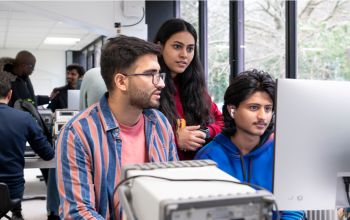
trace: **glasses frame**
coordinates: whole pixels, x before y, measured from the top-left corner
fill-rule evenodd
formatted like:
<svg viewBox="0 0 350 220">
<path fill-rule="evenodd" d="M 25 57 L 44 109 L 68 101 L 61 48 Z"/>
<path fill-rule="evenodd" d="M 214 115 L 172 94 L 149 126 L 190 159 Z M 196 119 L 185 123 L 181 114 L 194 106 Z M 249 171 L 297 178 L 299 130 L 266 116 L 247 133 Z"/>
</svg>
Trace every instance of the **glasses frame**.
<svg viewBox="0 0 350 220">
<path fill-rule="evenodd" d="M 165 81 L 166 73 L 164 72 L 145 72 L 143 73 L 122 73 L 122 75 L 129 76 L 152 76 L 152 82 L 156 87 L 159 83 L 161 78 L 164 82 Z M 160 76 L 156 78 L 155 75 L 156 75 Z M 157 82 L 154 80 L 157 79 Z"/>
</svg>

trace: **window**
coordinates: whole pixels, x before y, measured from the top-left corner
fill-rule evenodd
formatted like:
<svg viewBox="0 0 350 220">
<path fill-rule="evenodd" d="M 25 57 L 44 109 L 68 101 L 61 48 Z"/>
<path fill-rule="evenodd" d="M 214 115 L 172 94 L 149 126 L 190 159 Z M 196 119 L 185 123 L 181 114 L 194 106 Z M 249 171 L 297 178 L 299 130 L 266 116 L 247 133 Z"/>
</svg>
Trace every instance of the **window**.
<svg viewBox="0 0 350 220">
<path fill-rule="evenodd" d="M 281 78 L 285 77 L 285 34 L 285 1 L 275 0 L 251 0 L 244 2 L 245 12 L 245 46 L 245 69 L 249 69 L 254 68 L 266 71 L 276 78 Z"/>
<path fill-rule="evenodd" d="M 229 1 L 209 1 L 208 2 L 208 82 L 209 92 L 214 102 L 219 103 L 223 103 L 224 95 L 225 91 L 229 84 L 230 65 L 229 64 Z"/>
<path fill-rule="evenodd" d="M 346 0 L 322 1 L 297 1 L 298 13 L 298 27 L 297 31 L 298 35 L 298 70 L 297 77 L 305 79 L 340 80 L 350 80 L 350 48 L 349 44 L 350 40 L 350 1 Z"/>
<path fill-rule="evenodd" d="M 225 92 L 229 82 L 229 11 L 229 0 L 225 1 L 208 1 L 208 66 L 208 86 L 209 92 L 215 103 L 223 102 L 224 92 Z M 198 33 L 198 1 L 180 1 L 181 17 L 193 25 Z"/>
<path fill-rule="evenodd" d="M 199 20 L 198 22 L 198 9 L 199 5 L 197 0 L 196 2 L 195 0 L 193 1 L 180 1 L 180 17 L 194 26 L 198 35 L 199 32 L 198 29 Z"/>
</svg>

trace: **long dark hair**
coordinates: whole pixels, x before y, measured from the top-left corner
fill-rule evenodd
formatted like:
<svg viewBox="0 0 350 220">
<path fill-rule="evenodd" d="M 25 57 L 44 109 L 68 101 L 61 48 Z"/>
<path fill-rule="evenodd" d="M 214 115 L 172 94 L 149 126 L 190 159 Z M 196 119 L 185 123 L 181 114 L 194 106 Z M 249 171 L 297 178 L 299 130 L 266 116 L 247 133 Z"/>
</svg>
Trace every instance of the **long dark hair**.
<svg viewBox="0 0 350 220">
<path fill-rule="evenodd" d="M 178 74 L 175 79 L 178 83 L 180 96 L 187 125 L 198 125 L 205 126 L 212 122 L 212 117 L 210 114 L 211 100 L 206 89 L 204 71 L 197 54 L 197 46 L 195 46 L 193 60 L 182 74 Z M 165 87 L 162 91 L 160 101 L 160 109 L 168 119 L 174 128 L 176 128 L 176 121 L 179 117 L 179 116 L 176 110 L 174 95 L 176 91 L 176 87 L 174 81 L 171 77 L 170 71 L 165 63 L 162 54 L 158 59 L 161 67 L 161 71 L 167 73 L 165 81 Z M 185 31 L 191 34 L 195 41 L 195 45 L 197 44 L 197 34 L 193 26 L 184 20 L 175 18 L 177 19 L 171 19 L 162 24 L 154 40 L 155 43 L 160 43 L 163 47 L 167 40 L 174 34 Z"/>
<path fill-rule="evenodd" d="M 227 105 L 234 105 L 237 109 L 240 103 L 247 99 L 252 94 L 259 91 L 267 93 L 274 103 L 275 97 L 275 80 L 266 72 L 259 70 L 253 69 L 241 73 L 237 76 L 234 79 L 230 85 L 227 89 L 224 96 L 224 104 L 222 110 L 224 121 L 224 127 L 222 131 L 225 135 L 230 136 L 234 134 L 236 130 L 236 126 L 235 122 L 230 115 L 227 109 Z M 269 132 L 273 129 L 274 125 L 273 119 L 265 132 Z"/>
</svg>

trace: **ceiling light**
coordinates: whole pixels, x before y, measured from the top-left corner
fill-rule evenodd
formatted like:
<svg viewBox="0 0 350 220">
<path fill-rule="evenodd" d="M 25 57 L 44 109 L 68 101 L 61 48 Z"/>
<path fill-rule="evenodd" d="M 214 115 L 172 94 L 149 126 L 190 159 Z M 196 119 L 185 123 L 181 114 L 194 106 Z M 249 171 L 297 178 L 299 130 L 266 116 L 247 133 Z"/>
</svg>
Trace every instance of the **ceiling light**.
<svg viewBox="0 0 350 220">
<path fill-rule="evenodd" d="M 47 37 L 44 42 L 45 44 L 58 45 L 72 45 L 80 41 L 80 39 L 78 38 L 72 38 L 56 37 Z"/>
</svg>

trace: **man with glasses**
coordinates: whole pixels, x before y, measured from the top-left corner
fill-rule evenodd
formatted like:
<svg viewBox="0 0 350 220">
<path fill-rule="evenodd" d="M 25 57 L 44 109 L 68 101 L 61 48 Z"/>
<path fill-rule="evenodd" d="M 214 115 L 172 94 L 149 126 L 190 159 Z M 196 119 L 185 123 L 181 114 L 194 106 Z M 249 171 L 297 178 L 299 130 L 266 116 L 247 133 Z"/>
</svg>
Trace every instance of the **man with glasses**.
<svg viewBox="0 0 350 220">
<path fill-rule="evenodd" d="M 60 199 L 60 219 L 121 219 L 122 214 L 118 196 L 114 195 L 115 187 L 120 182 L 121 166 L 128 164 L 171 161 L 178 159 L 172 128 L 164 115 L 154 108 L 158 108 L 161 91 L 164 87 L 164 73 L 159 73 L 160 68 L 157 58 L 160 52 L 159 45 L 133 37 L 120 36 L 111 39 L 104 45 L 101 55 L 101 73 L 108 91 L 100 98 L 99 102 L 92 105 L 65 125 L 57 140 L 57 176 Z"/>
</svg>

